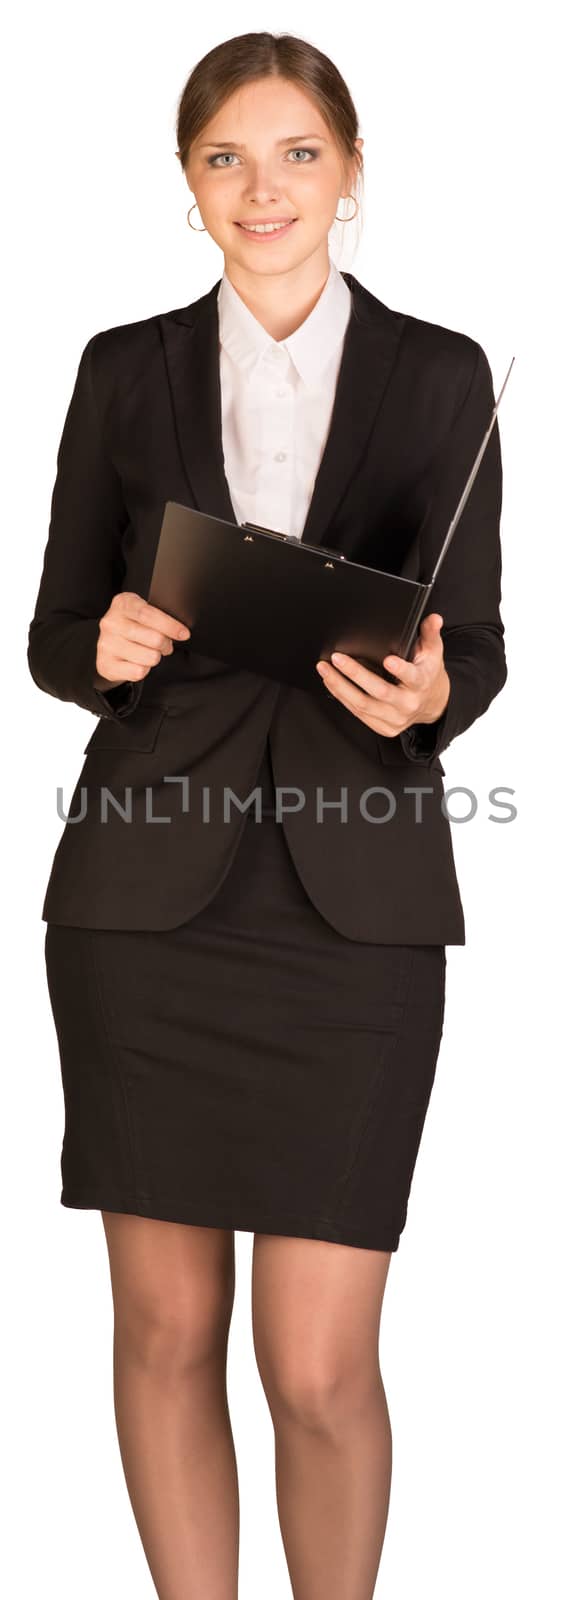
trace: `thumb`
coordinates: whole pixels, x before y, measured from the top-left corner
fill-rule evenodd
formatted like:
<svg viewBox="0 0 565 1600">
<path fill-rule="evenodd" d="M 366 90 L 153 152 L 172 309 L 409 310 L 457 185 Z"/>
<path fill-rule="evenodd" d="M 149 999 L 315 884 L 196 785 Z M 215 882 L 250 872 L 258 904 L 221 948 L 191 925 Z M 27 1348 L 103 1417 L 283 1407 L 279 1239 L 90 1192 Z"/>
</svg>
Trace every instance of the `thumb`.
<svg viewBox="0 0 565 1600">
<path fill-rule="evenodd" d="M 416 665 L 424 658 L 426 649 L 433 648 L 434 639 L 440 639 L 441 628 L 443 624 L 443 617 L 438 613 L 429 613 L 420 621 L 420 635 L 412 661 Z"/>
</svg>

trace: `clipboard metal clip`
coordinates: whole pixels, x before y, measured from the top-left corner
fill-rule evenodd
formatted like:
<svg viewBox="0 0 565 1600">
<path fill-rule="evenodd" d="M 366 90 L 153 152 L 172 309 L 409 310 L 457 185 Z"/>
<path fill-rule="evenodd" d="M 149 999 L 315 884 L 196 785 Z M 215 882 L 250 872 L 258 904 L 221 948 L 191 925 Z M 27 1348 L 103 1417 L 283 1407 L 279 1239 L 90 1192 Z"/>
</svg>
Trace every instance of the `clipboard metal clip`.
<svg viewBox="0 0 565 1600">
<path fill-rule="evenodd" d="M 252 522 L 246 521 L 239 526 L 253 531 L 257 531 L 286 542 L 292 542 L 306 549 L 335 557 L 341 560 L 346 560 L 345 553 L 321 544 L 311 545 L 303 542 L 300 536 L 288 534 Z M 333 563 L 325 563 L 330 566 Z"/>
</svg>

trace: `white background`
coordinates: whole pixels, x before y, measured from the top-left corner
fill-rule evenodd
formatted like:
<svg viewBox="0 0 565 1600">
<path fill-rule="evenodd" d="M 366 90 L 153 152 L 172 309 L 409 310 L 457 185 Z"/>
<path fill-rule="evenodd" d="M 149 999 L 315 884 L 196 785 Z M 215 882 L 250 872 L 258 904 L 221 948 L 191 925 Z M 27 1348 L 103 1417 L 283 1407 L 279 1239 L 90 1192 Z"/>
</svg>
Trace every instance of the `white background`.
<svg viewBox="0 0 565 1600">
<path fill-rule="evenodd" d="M 112 1404 L 112 1306 L 106 1247 L 99 1212 L 65 1210 L 59 1203 L 63 1104 L 56 1039 L 44 973 L 42 899 L 62 823 L 56 815 L 56 785 L 69 800 L 93 723 L 90 713 L 39 693 L 28 672 L 25 648 L 41 570 L 58 443 L 82 348 L 94 331 L 193 301 L 220 277 L 224 261 L 211 239 L 186 227 L 190 195 L 175 155 L 175 110 L 186 77 L 198 59 L 220 40 L 251 29 L 296 32 L 333 56 L 353 94 L 365 143 L 364 229 L 356 257 L 332 239 L 332 256 L 388 305 L 472 335 L 487 352 L 497 394 L 513 354 L 516 360 L 500 413 L 504 474 L 503 601 L 509 680 L 487 714 L 444 755 L 446 788 L 461 783 L 475 789 L 479 813 L 452 829 L 468 935 L 466 947 L 448 947 L 446 1026 L 403 1237 L 389 1273 L 381 1331 L 381 1361 L 393 1427 L 394 1463 L 389 1520 L 376 1592 L 384 1600 L 525 1600 L 562 1595 L 562 1327 L 557 1316 L 563 1257 L 561 1166 L 562 989 L 556 876 L 561 843 L 563 504 L 563 261 L 558 233 L 562 179 L 561 69 L 555 7 L 477 1 L 473 9 L 432 0 L 329 11 L 327 5 L 150 5 L 100 2 L 94 10 L 54 2 L 12 13 L 3 54 L 3 328 L 3 615 L 4 891 L 3 1255 L 2 1414 L 8 1473 L 0 1582 L 12 1600 L 55 1592 L 60 1600 L 154 1595 L 122 1474 Z M 272 1426 L 253 1356 L 250 1315 L 251 1235 L 238 1233 L 236 1298 L 230 1341 L 228 1380 L 241 1494 L 241 1595 L 247 1600 L 281 1600 L 291 1594 L 276 1515 Z M 510 787 L 518 815 L 510 824 L 494 822 L 489 789 Z"/>
</svg>

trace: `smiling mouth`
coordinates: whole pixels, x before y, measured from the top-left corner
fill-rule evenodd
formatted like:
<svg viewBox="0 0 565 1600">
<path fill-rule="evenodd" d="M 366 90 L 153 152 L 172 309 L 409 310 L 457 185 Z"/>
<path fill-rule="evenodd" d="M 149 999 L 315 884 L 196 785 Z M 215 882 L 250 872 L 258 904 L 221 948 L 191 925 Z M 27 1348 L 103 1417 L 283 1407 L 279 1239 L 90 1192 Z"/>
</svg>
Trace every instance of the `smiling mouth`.
<svg viewBox="0 0 565 1600">
<path fill-rule="evenodd" d="M 251 235 L 263 237 L 267 236 L 272 237 L 273 235 L 287 231 L 297 218 L 293 217 L 279 222 L 255 224 L 248 224 L 241 222 L 235 222 L 243 231 Z"/>
</svg>

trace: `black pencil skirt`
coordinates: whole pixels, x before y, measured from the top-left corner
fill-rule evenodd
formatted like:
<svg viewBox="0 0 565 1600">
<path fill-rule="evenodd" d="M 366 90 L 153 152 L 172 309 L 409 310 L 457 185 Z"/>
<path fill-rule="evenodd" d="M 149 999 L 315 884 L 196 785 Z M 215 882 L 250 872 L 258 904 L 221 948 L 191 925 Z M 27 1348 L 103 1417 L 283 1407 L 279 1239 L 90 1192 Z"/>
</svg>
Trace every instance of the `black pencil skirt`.
<svg viewBox="0 0 565 1600">
<path fill-rule="evenodd" d="M 386 945 L 349 941 L 325 921 L 304 892 L 276 816 L 268 741 L 262 765 L 263 821 L 248 813 L 237 854 L 213 900 L 190 921 L 166 931 L 106 931 L 47 924 L 45 939 L 47 982 L 59 1046 L 65 1115 L 61 1160 L 63 1206 L 133 1213 L 183 1223 L 311 1238 L 394 1252 L 407 1218 L 408 1198 L 433 1083 L 443 1027 L 446 953 L 444 945 Z"/>
</svg>

